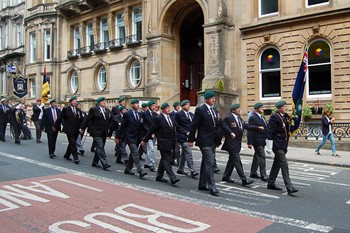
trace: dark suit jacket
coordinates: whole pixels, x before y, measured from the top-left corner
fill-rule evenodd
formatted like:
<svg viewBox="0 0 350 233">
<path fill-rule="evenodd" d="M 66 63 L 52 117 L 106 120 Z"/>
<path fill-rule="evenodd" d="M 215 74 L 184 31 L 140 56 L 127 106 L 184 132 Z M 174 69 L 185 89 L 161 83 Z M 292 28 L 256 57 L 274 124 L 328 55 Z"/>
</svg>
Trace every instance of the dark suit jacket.
<svg viewBox="0 0 350 233">
<path fill-rule="evenodd" d="M 265 130 L 261 131 L 257 131 L 249 130 L 247 134 L 248 144 L 248 145 L 259 146 L 264 146 L 266 145 L 267 131 L 267 122 L 262 119 L 257 113 L 253 113 L 250 117 L 248 123 L 250 124 L 248 125 L 259 126 L 263 126 Z"/>
<path fill-rule="evenodd" d="M 52 129 L 52 126 L 53 128 L 55 124 L 54 123 L 51 107 L 49 107 L 45 109 L 44 110 L 43 116 L 41 124 L 41 128 L 45 130 L 45 132 L 49 134 L 53 134 L 54 133 Z M 58 117 L 61 113 L 61 110 L 56 107 L 55 109 L 56 113 L 56 121 Z M 59 131 L 61 131 L 61 125 L 59 125 L 56 132 Z"/>
<path fill-rule="evenodd" d="M 322 117 L 322 134 L 326 136 L 327 134 L 328 136 L 329 130 L 329 125 L 331 125 L 333 124 L 329 121 L 328 121 L 326 116 L 324 114 Z"/>
<path fill-rule="evenodd" d="M 40 107 L 40 108 L 36 105 L 34 105 L 33 108 L 33 114 L 31 120 L 34 122 L 38 121 L 39 116 L 41 112 L 41 110 L 44 110 L 44 106 Z"/>
<path fill-rule="evenodd" d="M 136 144 L 138 145 L 141 141 L 142 130 L 141 121 L 141 116 L 138 121 L 135 118 L 133 111 L 133 109 L 131 109 L 124 113 L 123 117 L 123 121 L 120 127 L 116 133 L 116 137 L 121 140 L 121 136 L 124 135 L 124 141 L 128 144 Z"/>
<path fill-rule="evenodd" d="M 239 153 L 241 149 L 241 143 L 243 135 L 243 133 L 245 129 L 250 130 L 258 130 L 258 126 L 251 126 L 243 121 L 240 117 L 238 119 L 243 129 L 240 128 L 238 123 L 232 113 L 230 112 L 224 120 L 224 122 L 236 136 L 233 140 L 230 135 L 225 135 L 225 141 L 222 147 L 222 150 L 228 151 L 236 153 Z"/>
<path fill-rule="evenodd" d="M 177 112 L 178 111 L 173 110 L 169 115 L 174 118 L 175 118 L 175 116 Z"/>
<path fill-rule="evenodd" d="M 177 125 L 176 133 L 177 139 L 177 140 L 179 143 L 183 143 L 188 141 L 188 138 L 191 127 L 191 120 L 187 117 L 185 112 L 182 110 L 175 114 L 175 118 Z M 194 119 L 194 115 L 192 112 L 188 112 L 188 113 L 191 117 L 192 121 Z"/>
<path fill-rule="evenodd" d="M 220 120 L 218 112 L 214 110 L 216 114 L 217 118 L 215 118 L 215 127 L 210 113 L 210 111 L 204 103 L 202 106 L 196 108 L 194 116 L 192 123 L 188 141 L 192 142 L 196 141 L 196 145 L 200 147 L 211 147 L 215 145 L 219 145 L 221 140 L 218 130 L 221 128 L 224 134 L 230 134 L 231 130 Z M 195 135 L 198 129 L 197 137 L 196 139 Z"/>
<path fill-rule="evenodd" d="M 0 123 L 5 124 L 9 121 L 9 116 L 10 108 L 6 105 L 4 105 L 0 104 Z M 5 108 L 5 112 L 4 110 Z"/>
<path fill-rule="evenodd" d="M 60 115 L 58 115 L 58 117 L 55 123 L 55 128 L 58 129 L 60 124 L 62 123 L 63 125 L 63 131 L 67 134 L 78 134 L 79 132 L 80 127 L 83 119 L 81 109 L 80 111 L 77 107 L 76 110 L 77 114 L 75 116 L 71 107 L 71 106 L 67 106 L 63 108 Z"/>
<path fill-rule="evenodd" d="M 286 150 L 288 146 L 289 134 L 290 125 L 289 124 L 289 117 L 287 113 L 283 116 L 281 116 L 281 114 L 277 112 L 271 116 L 269 120 L 267 136 L 269 140 L 273 140 L 273 149 L 276 150 L 280 149 L 285 150 Z"/>
<path fill-rule="evenodd" d="M 95 107 L 91 107 L 87 115 L 84 120 L 81 128 L 84 130 L 88 127 L 89 127 L 89 132 L 92 137 L 106 137 L 110 136 L 109 131 L 110 121 L 112 114 L 111 116 L 111 111 L 107 108 L 105 108 L 105 116 L 103 116 L 102 109 L 98 106 L 93 106 Z"/>
<path fill-rule="evenodd" d="M 148 110 L 146 111 L 141 113 L 142 123 L 143 132 L 144 132 L 143 136 L 145 136 L 147 132 L 151 129 L 154 123 L 154 118 L 158 116 L 159 115 L 155 112 L 151 112 Z"/>
<path fill-rule="evenodd" d="M 143 141 L 146 142 L 152 138 L 152 134 L 155 134 L 157 138 L 157 146 L 158 150 L 163 151 L 170 151 L 174 148 L 175 142 L 176 123 L 174 119 L 175 118 L 170 117 L 173 127 L 170 127 L 164 115 L 165 114 L 161 114 L 154 118 L 154 123 L 152 127 L 147 133 Z"/>
</svg>

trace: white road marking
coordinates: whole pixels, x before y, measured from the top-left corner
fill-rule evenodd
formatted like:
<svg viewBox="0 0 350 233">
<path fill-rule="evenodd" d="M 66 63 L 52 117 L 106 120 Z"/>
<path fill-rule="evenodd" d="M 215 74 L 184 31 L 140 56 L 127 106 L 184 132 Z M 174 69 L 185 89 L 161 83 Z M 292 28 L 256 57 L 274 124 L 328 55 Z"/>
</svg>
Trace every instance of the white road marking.
<svg viewBox="0 0 350 233">
<path fill-rule="evenodd" d="M 200 200 L 186 196 L 149 188 L 142 186 L 131 184 L 100 176 L 74 170 L 31 159 L 8 153 L 0 152 L 1 156 L 18 160 L 59 171 L 93 179 L 101 181 L 136 190 L 146 192 L 179 200 L 199 204 L 205 206 L 214 208 L 226 211 L 231 211 L 243 214 L 245 215 L 259 218 L 276 222 L 277 223 L 289 225 L 305 229 L 321 232 L 329 232 L 334 229 L 329 226 L 320 225 L 301 220 L 269 214 L 250 210 L 232 206 L 224 205 L 210 201 Z"/>
<path fill-rule="evenodd" d="M 346 204 L 350 204 L 350 199 L 347 203 L 346 201 Z"/>
</svg>

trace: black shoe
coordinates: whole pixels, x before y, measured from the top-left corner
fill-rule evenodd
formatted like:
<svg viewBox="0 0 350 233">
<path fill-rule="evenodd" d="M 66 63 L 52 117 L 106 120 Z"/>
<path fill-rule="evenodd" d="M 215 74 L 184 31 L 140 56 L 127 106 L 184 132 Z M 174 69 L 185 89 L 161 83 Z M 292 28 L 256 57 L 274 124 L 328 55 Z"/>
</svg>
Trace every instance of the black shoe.
<svg viewBox="0 0 350 233">
<path fill-rule="evenodd" d="M 147 172 L 142 171 L 140 172 L 139 173 L 139 177 L 142 178 L 147 175 Z"/>
<path fill-rule="evenodd" d="M 95 148 L 93 147 L 91 147 L 90 151 L 93 152 L 95 152 Z"/>
<path fill-rule="evenodd" d="M 38 143 L 42 143 L 42 141 L 40 140 L 35 141 Z"/>
<path fill-rule="evenodd" d="M 128 164 L 128 160 L 124 160 L 124 164 L 127 165 Z"/>
<path fill-rule="evenodd" d="M 235 180 L 234 180 L 230 178 L 222 178 L 222 182 L 223 181 L 230 183 L 235 183 Z"/>
<path fill-rule="evenodd" d="M 144 161 L 145 159 L 144 160 L 141 156 L 139 159 L 140 161 Z"/>
<path fill-rule="evenodd" d="M 195 171 L 196 172 L 191 172 L 191 177 L 195 179 L 197 175 L 198 177 L 199 173 Z"/>
<path fill-rule="evenodd" d="M 262 177 L 257 174 L 252 174 L 251 173 L 250 178 L 256 178 L 260 179 Z"/>
<path fill-rule="evenodd" d="M 267 189 L 276 190 L 282 190 L 282 188 L 278 187 L 275 185 L 267 185 Z"/>
<path fill-rule="evenodd" d="M 53 159 L 55 157 L 53 156 L 55 155 L 51 154 L 49 155 L 50 159 Z"/>
<path fill-rule="evenodd" d="M 219 191 L 218 189 L 214 188 L 210 190 L 211 195 L 216 196 L 218 196 L 220 192 Z"/>
<path fill-rule="evenodd" d="M 15 144 L 20 144 L 20 141 L 15 141 Z"/>
<path fill-rule="evenodd" d="M 290 194 L 298 192 L 299 190 L 294 188 L 293 186 L 291 189 L 287 189 L 288 194 Z"/>
<path fill-rule="evenodd" d="M 156 180 L 158 182 L 167 182 L 167 180 L 162 177 L 157 177 Z"/>
<path fill-rule="evenodd" d="M 210 190 L 206 187 L 202 186 L 198 186 L 198 190 L 203 191 L 208 191 Z"/>
<path fill-rule="evenodd" d="M 79 160 L 75 160 L 74 162 L 75 164 L 79 164 L 81 162 Z"/>
<path fill-rule="evenodd" d="M 156 170 L 154 166 L 152 166 L 148 169 L 152 172 L 156 172 Z"/>
<path fill-rule="evenodd" d="M 255 182 L 254 181 L 254 180 L 247 178 L 248 179 L 242 180 L 242 185 L 244 186 L 249 185 Z"/>
<path fill-rule="evenodd" d="M 83 156 L 85 152 L 84 150 L 80 150 L 80 154 Z"/>
<path fill-rule="evenodd" d="M 116 160 L 116 163 L 121 164 L 125 164 L 120 160 Z"/>
<path fill-rule="evenodd" d="M 98 164 L 92 164 L 92 167 L 100 168 L 102 167 Z"/>
<path fill-rule="evenodd" d="M 181 180 L 178 178 L 173 179 L 175 180 L 171 180 L 171 184 L 173 185 L 179 182 Z"/>
<path fill-rule="evenodd" d="M 172 161 L 171 164 L 171 165 L 176 166 L 178 166 L 178 163 L 176 161 Z"/>
<path fill-rule="evenodd" d="M 53 157 L 57 157 L 57 155 L 53 154 L 52 155 Z"/>
<path fill-rule="evenodd" d="M 109 167 L 110 169 L 111 165 L 107 164 L 108 165 L 103 166 L 103 170 L 106 170 L 107 171 Z"/>
<path fill-rule="evenodd" d="M 73 160 L 69 157 L 63 157 L 67 160 L 70 161 Z"/>
<path fill-rule="evenodd" d="M 134 172 L 125 170 L 124 173 L 124 174 L 131 175 L 135 175 L 135 173 Z"/>
<path fill-rule="evenodd" d="M 262 176 L 261 179 L 261 181 L 266 182 L 268 182 L 268 177 L 266 177 Z"/>
<path fill-rule="evenodd" d="M 151 166 L 146 164 L 145 163 L 144 168 L 151 168 Z"/>
<path fill-rule="evenodd" d="M 220 170 L 221 169 L 216 168 L 212 171 L 216 174 L 219 174 Z"/>
<path fill-rule="evenodd" d="M 185 172 L 180 170 L 177 170 L 177 174 L 187 175 L 189 174 Z"/>
</svg>

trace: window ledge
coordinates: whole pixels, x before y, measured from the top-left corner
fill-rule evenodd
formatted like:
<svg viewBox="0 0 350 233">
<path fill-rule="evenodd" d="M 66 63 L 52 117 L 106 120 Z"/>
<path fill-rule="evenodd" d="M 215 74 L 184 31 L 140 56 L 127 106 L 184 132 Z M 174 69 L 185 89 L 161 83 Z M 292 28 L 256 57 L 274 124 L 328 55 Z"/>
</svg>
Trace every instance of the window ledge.
<svg viewBox="0 0 350 233">
<path fill-rule="evenodd" d="M 108 90 L 109 91 L 105 90 L 103 91 L 99 91 L 93 92 L 90 94 L 95 95 L 108 94 L 111 92 Z"/>
</svg>

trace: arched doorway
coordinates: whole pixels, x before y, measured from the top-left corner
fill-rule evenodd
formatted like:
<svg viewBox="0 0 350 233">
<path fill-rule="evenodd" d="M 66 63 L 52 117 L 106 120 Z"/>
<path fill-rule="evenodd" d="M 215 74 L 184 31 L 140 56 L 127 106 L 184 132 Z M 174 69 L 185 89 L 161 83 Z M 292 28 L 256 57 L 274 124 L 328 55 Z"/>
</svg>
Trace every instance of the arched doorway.
<svg viewBox="0 0 350 233">
<path fill-rule="evenodd" d="M 182 100 L 186 99 L 190 100 L 190 105 L 197 105 L 197 92 L 201 90 L 202 86 L 202 81 L 205 75 L 204 70 L 204 28 L 203 30 L 204 18 L 203 13 L 201 8 L 198 4 L 198 7 L 196 7 L 186 16 L 182 22 L 180 29 L 180 99 Z"/>
</svg>

